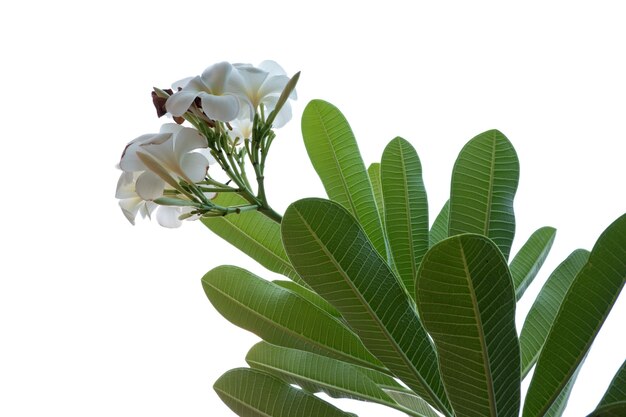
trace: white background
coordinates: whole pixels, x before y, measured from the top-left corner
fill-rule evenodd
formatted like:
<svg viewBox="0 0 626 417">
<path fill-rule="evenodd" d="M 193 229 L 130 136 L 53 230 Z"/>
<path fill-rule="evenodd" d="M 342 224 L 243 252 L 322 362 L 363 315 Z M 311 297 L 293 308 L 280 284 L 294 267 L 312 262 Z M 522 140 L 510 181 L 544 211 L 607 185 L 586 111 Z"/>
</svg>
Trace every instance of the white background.
<svg viewBox="0 0 626 417">
<path fill-rule="evenodd" d="M 199 283 L 203 273 L 220 264 L 242 265 L 267 278 L 275 278 L 195 222 L 171 231 L 145 220 L 133 228 L 122 215 L 113 196 L 118 174 L 114 167 L 126 142 L 142 134 L 157 131 L 160 125 L 149 98 L 152 86 L 168 87 L 175 80 L 200 73 L 207 65 L 224 60 L 255 63 L 274 58 L 290 73 L 302 70 L 293 122 L 280 131 L 267 167 L 269 197 L 281 212 L 291 200 L 325 194 L 308 161 L 299 130 L 301 110 L 310 99 L 321 98 L 338 105 L 351 123 L 366 163 L 378 161 L 387 141 L 400 134 L 415 146 L 421 158 L 431 207 L 435 214 L 447 198 L 451 167 L 464 142 L 482 131 L 498 127 L 515 144 L 521 163 L 521 181 L 515 204 L 518 228 L 514 252 L 537 227 L 551 224 L 559 230 L 552 254 L 517 312 L 521 319 L 548 273 L 576 247 L 591 248 L 600 232 L 626 210 L 624 147 L 626 136 L 626 16 L 619 2 L 482 2 L 209 1 L 127 2 L 12 2 L 2 7 L 0 81 L 2 200 L 0 308 L 0 416 L 231 416 L 210 385 L 227 369 L 244 365 L 243 357 L 256 338 L 225 321 L 209 304 Z M 581 372 L 566 415 L 582 416 L 593 409 L 626 354 L 623 335 L 626 300 L 621 296 Z M 340 406 L 363 417 L 401 415 L 378 406 L 339 400 Z"/>
</svg>

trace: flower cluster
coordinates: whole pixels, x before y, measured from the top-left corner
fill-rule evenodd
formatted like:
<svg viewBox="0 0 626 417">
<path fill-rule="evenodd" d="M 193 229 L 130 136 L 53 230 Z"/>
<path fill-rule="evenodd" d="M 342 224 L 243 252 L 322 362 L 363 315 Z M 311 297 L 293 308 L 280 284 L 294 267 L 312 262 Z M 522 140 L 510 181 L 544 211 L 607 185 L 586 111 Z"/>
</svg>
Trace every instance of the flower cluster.
<svg viewBox="0 0 626 417">
<path fill-rule="evenodd" d="M 156 211 L 159 224 L 168 227 L 179 227 L 182 219 L 196 219 L 202 216 L 215 216 L 255 209 L 271 217 L 276 214 L 268 205 L 264 190 L 263 173 L 266 157 L 275 135 L 273 129 L 284 126 L 291 118 L 289 99 L 296 99 L 295 87 L 300 73 L 290 79 L 281 67 L 273 61 L 264 61 L 257 67 L 247 64 L 217 63 L 206 69 L 201 75 L 184 79 L 173 84 L 171 89 L 154 89 L 153 100 L 158 116 L 171 115 L 176 123 L 163 124 L 159 133 L 142 135 L 127 144 L 118 166 L 123 171 L 118 182 L 116 196 L 125 216 L 133 225 L 137 214 L 149 216 Z M 225 192 L 237 193 L 248 203 L 238 206 L 221 206 L 215 199 L 216 195 Z M 219 181 L 210 175 L 208 166 L 214 162 L 228 177 L 226 181 Z M 256 173 L 257 187 L 253 190 L 246 173 L 246 165 L 251 165 Z"/>
</svg>

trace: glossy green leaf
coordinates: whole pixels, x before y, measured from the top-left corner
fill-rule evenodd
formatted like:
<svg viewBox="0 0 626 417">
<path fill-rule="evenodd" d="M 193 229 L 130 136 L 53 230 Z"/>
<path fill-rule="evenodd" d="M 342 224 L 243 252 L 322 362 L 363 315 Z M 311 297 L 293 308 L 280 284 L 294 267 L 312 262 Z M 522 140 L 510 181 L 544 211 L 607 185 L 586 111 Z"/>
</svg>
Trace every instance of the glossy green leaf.
<svg viewBox="0 0 626 417">
<path fill-rule="evenodd" d="M 422 170 L 419 158 L 414 148 L 404 139 L 397 137 L 388 144 L 383 153 L 381 164 L 381 180 L 383 192 L 385 219 L 384 223 L 394 264 L 399 275 L 410 295 L 414 293 L 415 281 L 420 263 L 429 246 L 428 202 L 422 178 Z"/>
<path fill-rule="evenodd" d="M 626 401 L 617 402 L 608 404 L 599 407 L 586 417 L 622 417 L 626 416 Z"/>
<path fill-rule="evenodd" d="M 510 265 L 510 269 L 516 293 L 516 299 L 519 300 L 536 276 L 548 255 L 554 241 L 556 234 L 556 229 L 549 227 L 543 227 L 534 232 L 512 260 Z"/>
<path fill-rule="evenodd" d="M 280 225 L 257 211 L 248 211 L 238 214 L 232 214 L 225 216 L 200 219 L 210 230 L 252 258 L 271 271 L 282 274 L 298 282 L 302 282 L 288 260 L 283 248 L 280 235 Z M 233 193 L 221 193 L 216 197 L 215 202 L 224 206 L 235 206 L 248 203 L 243 198 Z"/>
<path fill-rule="evenodd" d="M 494 241 L 508 260 L 515 231 L 515 219 L 513 207 L 513 200 L 517 189 L 519 176 L 519 164 L 516 152 L 507 138 L 498 130 L 490 130 L 475 137 L 467 143 L 458 156 L 453 170 L 450 203 L 449 236 L 465 233 L 477 233 L 488 237 Z"/>
<path fill-rule="evenodd" d="M 422 260 L 416 287 L 416 301 L 421 319 L 435 343 L 439 357 L 439 365 L 448 396 L 457 417 L 517 417 L 520 409 L 520 364 L 519 347 L 515 324 L 515 295 L 507 263 L 496 245 L 489 239 L 481 235 L 464 234 L 451 237 L 433 246 Z"/>
<path fill-rule="evenodd" d="M 317 294 L 309 289 L 297 283 L 290 281 L 274 280 L 273 283 L 294 293 L 304 298 L 319 308 L 325 311 L 331 315 L 341 319 L 340 313 L 329 303 Z"/>
<path fill-rule="evenodd" d="M 381 167 L 380 163 L 371 163 L 367 170 L 373 190 L 376 203 L 381 221 L 384 229 L 384 206 L 382 189 L 381 176 Z"/>
<path fill-rule="evenodd" d="M 368 349 L 400 379 L 418 394 L 441 410 L 450 410 L 438 371 L 436 354 L 429 338 L 416 315 L 410 300 L 398 278 L 372 245 L 364 231 L 354 217 L 340 205 L 334 202 L 320 199 L 304 199 L 291 204 L 285 214 L 282 224 L 282 235 L 286 251 L 297 272 L 314 290 L 337 308 Z"/>
<path fill-rule="evenodd" d="M 383 258 L 387 259 L 387 250 L 382 225 L 371 184 L 356 141 L 349 125 L 342 113 L 330 103 L 320 100 L 312 100 L 305 108 L 302 118 L 302 130 L 304 142 L 310 159 L 326 190 L 327 194 L 330 199 L 339 203 L 355 216 L 378 252 Z"/>
<path fill-rule="evenodd" d="M 207 296 L 215 308 L 228 320 L 238 326 L 254 333 L 263 339 L 273 344 L 321 353 L 350 362 L 382 370 L 383 366 L 363 345 L 357 336 L 340 321 L 300 296 L 263 279 L 241 268 L 230 266 L 219 266 L 206 274 L 202 279 L 202 284 Z"/>
<path fill-rule="evenodd" d="M 598 407 L 604 406 L 613 403 L 622 401 L 626 401 L 626 361 L 624 361 L 612 380 L 608 388 L 603 397 L 598 405 Z"/>
<path fill-rule="evenodd" d="M 403 411 L 410 415 L 421 417 L 422 415 L 402 406 L 396 402 L 372 380 L 360 371 L 360 367 L 338 360 L 304 351 L 276 346 L 263 342 L 261 342 L 252 347 L 245 359 L 251 367 L 273 374 L 290 383 L 298 385 L 310 392 L 323 392 L 335 398 L 348 398 L 377 403 Z M 381 377 L 391 378 L 381 374 Z"/>
<path fill-rule="evenodd" d="M 520 335 L 520 345 L 522 361 L 522 379 L 526 376 L 536 362 L 548 335 L 561 304 L 575 277 L 588 260 L 589 252 L 581 248 L 571 253 L 554 271 L 547 280 L 526 317 Z"/>
<path fill-rule="evenodd" d="M 448 237 L 449 210 L 449 199 L 444 205 L 435 219 L 431 228 L 429 235 L 429 246 L 431 247 Z"/>
<path fill-rule="evenodd" d="M 233 412 L 242 417 L 356 417 L 352 414 L 345 412 L 311 394 L 291 386 L 287 383 L 273 376 L 261 371 L 247 368 L 237 368 L 229 371 L 222 375 L 215 383 L 213 387 L 220 398 Z"/>
<path fill-rule="evenodd" d="M 528 417 L 542 416 L 562 390 L 585 356 L 610 311 L 626 281 L 626 213 L 612 223 L 601 235 L 592 250 L 588 261 L 575 278 L 561 305 L 538 360 L 528 391 L 525 402 L 523 416 Z"/>
</svg>

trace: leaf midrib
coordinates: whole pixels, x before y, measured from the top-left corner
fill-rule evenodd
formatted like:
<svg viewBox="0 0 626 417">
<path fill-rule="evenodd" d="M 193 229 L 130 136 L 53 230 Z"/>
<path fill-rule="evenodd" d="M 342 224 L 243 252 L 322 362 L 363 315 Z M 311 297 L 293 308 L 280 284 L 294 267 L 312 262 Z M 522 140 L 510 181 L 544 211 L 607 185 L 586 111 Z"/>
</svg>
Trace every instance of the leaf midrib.
<svg viewBox="0 0 626 417">
<path fill-rule="evenodd" d="M 339 174 L 337 176 L 339 178 L 345 194 L 350 206 L 351 211 L 356 218 L 360 220 L 358 212 L 350 196 L 351 194 L 348 186 L 343 175 L 343 171 L 339 163 L 333 142 L 330 138 L 329 130 L 323 120 L 321 112 L 316 104 L 316 111 L 319 121 L 324 133 L 323 137 L 327 142 L 332 153 L 333 158 L 332 159 L 334 163 L 336 170 Z"/>
<path fill-rule="evenodd" d="M 295 339 L 307 344 L 315 346 L 324 350 L 330 351 L 335 353 L 342 357 L 364 364 L 365 367 L 378 370 L 385 373 L 389 372 L 389 371 L 376 365 L 356 357 L 347 355 L 346 353 L 335 349 L 327 345 L 322 344 L 312 339 L 303 338 L 301 334 L 286 327 L 278 326 L 276 322 L 272 321 L 261 314 L 242 303 L 225 292 L 210 284 L 206 284 L 213 288 L 216 291 L 223 295 L 236 304 L 242 307 L 247 311 L 259 318 L 265 323 L 269 323 L 271 327 L 280 329 L 292 336 L 296 335 Z M 329 318 L 334 320 L 333 316 L 329 316 Z M 349 328 L 344 330 L 350 332 Z M 313 307 L 317 308 L 314 304 Z"/>
<path fill-rule="evenodd" d="M 480 342 L 483 354 L 481 355 L 483 358 L 483 365 L 486 377 L 490 411 L 492 417 L 497 417 L 495 398 L 492 375 L 489 362 L 487 357 L 488 353 L 482 321 L 479 312 L 477 299 L 469 270 L 466 255 L 461 241 L 459 238 L 459 243 L 460 253 L 464 269 L 469 292 L 473 307 L 474 316 L 478 325 L 477 328 Z"/>
<path fill-rule="evenodd" d="M 295 211 L 315 241 L 340 273 L 341 276 L 364 306 L 366 311 L 382 331 L 383 334 L 396 352 L 405 364 L 410 373 L 414 375 L 421 384 L 423 389 L 428 392 L 432 399 L 445 415 L 447 409 L 435 393 L 434 393 L 429 385 L 417 371 L 412 363 L 396 343 L 392 336 L 388 332 L 387 328 L 380 321 L 378 317 L 356 288 L 352 283 L 343 269 L 332 255 L 322 243 L 318 236 L 305 220 L 298 208 L 294 206 Z M 378 256 L 382 263 L 384 261 L 374 249 L 375 256 Z"/>
</svg>

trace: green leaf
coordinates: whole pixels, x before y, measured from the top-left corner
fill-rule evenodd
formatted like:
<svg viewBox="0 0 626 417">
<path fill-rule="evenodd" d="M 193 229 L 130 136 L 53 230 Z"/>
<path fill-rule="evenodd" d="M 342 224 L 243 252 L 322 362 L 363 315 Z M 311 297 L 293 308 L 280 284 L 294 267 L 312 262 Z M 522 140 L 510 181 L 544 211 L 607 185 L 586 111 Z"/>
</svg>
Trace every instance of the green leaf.
<svg viewBox="0 0 626 417">
<path fill-rule="evenodd" d="M 449 208 L 449 200 L 447 200 L 437 216 L 431 228 L 429 236 L 429 246 L 431 247 L 448 237 Z"/>
<path fill-rule="evenodd" d="M 247 211 L 239 214 L 232 214 L 221 217 L 204 218 L 200 220 L 213 232 L 258 262 L 269 270 L 286 276 L 302 284 L 304 283 L 298 276 L 289 261 L 284 251 L 280 236 L 280 225 L 257 211 Z M 216 197 L 215 202 L 223 206 L 233 206 L 245 204 L 246 200 L 233 193 L 221 193 Z"/>
<path fill-rule="evenodd" d="M 414 293 L 415 281 L 420 263 L 429 246 L 429 235 L 428 206 L 426 192 L 422 179 L 422 170 L 419 158 L 414 148 L 404 139 L 397 137 L 388 144 L 383 153 L 381 164 L 381 178 L 383 193 L 385 213 L 385 227 L 394 264 L 405 287 L 411 295 Z"/>
<path fill-rule="evenodd" d="M 493 242 L 482 235 L 466 234 L 451 237 L 433 246 L 423 259 L 417 282 L 416 299 L 421 319 L 435 343 L 439 357 L 439 365 L 448 396 L 457 417 L 475 416 L 486 417 L 517 417 L 520 409 L 520 366 L 519 347 L 515 324 L 515 295 L 506 260 Z"/>
<path fill-rule="evenodd" d="M 400 390 L 383 388 L 383 389 L 394 401 L 407 409 L 411 410 L 420 416 L 427 417 L 439 417 L 439 414 L 436 413 L 428 403 L 418 396 L 413 393 Z"/>
<path fill-rule="evenodd" d="M 604 406 L 613 403 L 622 401 L 626 401 L 626 361 L 624 361 L 612 380 L 608 388 L 603 397 L 598 405 L 598 407 Z"/>
<path fill-rule="evenodd" d="M 374 248 L 364 231 L 354 217 L 340 205 L 334 202 L 320 199 L 304 199 L 291 204 L 285 214 L 282 224 L 282 234 L 286 252 L 299 275 L 319 294 L 334 306 L 359 336 L 366 347 L 400 379 L 418 394 L 449 416 L 449 407 L 437 368 L 435 351 L 413 308 L 409 297 L 392 270 Z"/>
<path fill-rule="evenodd" d="M 286 289 L 302 297 L 316 306 L 321 309 L 333 316 L 341 319 L 340 313 L 329 303 L 321 297 L 316 293 L 301 285 L 291 281 L 273 280 L 275 281 L 271 281 L 276 285 Z"/>
<path fill-rule="evenodd" d="M 536 276 L 548 255 L 554 241 L 556 234 L 556 229 L 549 227 L 543 227 L 534 232 L 512 260 L 510 265 L 510 269 L 516 293 L 516 299 L 519 300 Z"/>
<path fill-rule="evenodd" d="M 453 170 L 450 203 L 449 236 L 465 233 L 477 233 L 488 237 L 494 241 L 508 260 L 515 231 L 515 219 L 513 207 L 513 200 L 517 189 L 519 176 L 519 164 L 516 152 L 507 138 L 498 130 L 490 130 L 475 137 L 467 143 L 458 156 Z"/>
<path fill-rule="evenodd" d="M 214 384 L 214 389 L 223 402 L 238 415 L 244 417 L 356 417 L 352 414 L 344 412 L 330 404 L 308 393 L 293 387 L 281 380 L 264 372 L 247 368 L 237 368 L 226 372 Z"/>
<path fill-rule="evenodd" d="M 561 417 L 565 410 L 570 396 L 581 368 L 582 368 L 582 361 L 581 363 L 550 408 L 548 410 L 542 417 Z"/>
<path fill-rule="evenodd" d="M 576 276 L 562 303 L 538 360 L 525 401 L 523 417 L 541 417 L 554 401 L 584 358 L 617 298 L 626 281 L 626 213 L 612 223 L 602 234 L 594 246 L 586 264 Z"/>
<path fill-rule="evenodd" d="M 381 178 L 381 167 L 380 163 L 372 163 L 367 169 L 374 195 L 380 219 L 381 219 L 383 230 L 385 225 L 384 222 L 385 217 L 384 214 L 384 207 L 382 187 Z"/>
<path fill-rule="evenodd" d="M 621 401 L 619 402 L 611 403 L 597 408 L 586 417 L 624 417 L 626 414 L 626 401 Z"/>
<path fill-rule="evenodd" d="M 351 212 L 363 227 L 378 253 L 386 259 L 387 255 L 386 242 L 372 187 L 356 141 L 348 122 L 340 111 L 330 103 L 320 100 L 312 100 L 305 108 L 302 118 L 302 131 L 305 145 L 310 159 L 323 184 L 330 199 L 339 203 Z"/>
<path fill-rule="evenodd" d="M 418 417 L 422 416 L 398 404 L 373 381 L 360 371 L 360 367 L 334 359 L 304 351 L 276 346 L 263 342 L 261 342 L 252 347 L 245 359 L 251 367 L 273 374 L 290 383 L 298 385 L 310 392 L 323 392 L 334 398 L 348 398 L 376 403 L 388 406 Z M 393 380 L 392 378 L 381 374 L 381 377 Z"/>
<path fill-rule="evenodd" d="M 522 361 L 522 379 L 526 376 L 536 362 L 552 326 L 557 313 L 575 277 L 588 260 L 589 252 L 581 248 L 571 253 L 554 271 L 547 280 L 525 319 L 520 336 L 520 345 Z"/>
<path fill-rule="evenodd" d="M 228 320 L 238 326 L 254 333 L 263 339 L 273 344 L 321 353 L 350 362 L 377 369 L 384 370 L 382 365 L 363 345 L 357 336 L 340 321 L 300 296 L 263 279 L 241 268 L 230 266 L 220 266 L 208 272 L 202 279 L 203 288 L 214 307 Z"/>
</svg>

